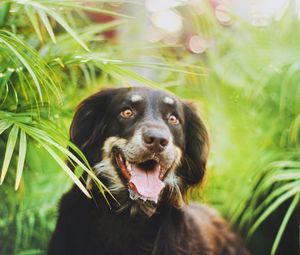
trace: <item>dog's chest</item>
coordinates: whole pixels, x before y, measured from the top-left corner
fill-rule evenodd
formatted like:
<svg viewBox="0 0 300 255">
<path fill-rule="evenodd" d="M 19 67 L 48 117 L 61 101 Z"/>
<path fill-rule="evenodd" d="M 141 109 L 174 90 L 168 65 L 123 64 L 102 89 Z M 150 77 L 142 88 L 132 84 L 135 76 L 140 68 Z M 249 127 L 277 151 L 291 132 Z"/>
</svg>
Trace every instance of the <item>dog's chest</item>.
<svg viewBox="0 0 300 255">
<path fill-rule="evenodd" d="M 94 225 L 90 231 L 90 238 L 89 245 L 92 255 L 92 251 L 102 251 L 98 254 L 123 255 L 128 255 L 126 254 L 135 255 L 142 255 L 151 254 L 154 244 L 158 229 L 143 223 L 134 222 L 122 216 L 113 213 L 106 215 L 102 215 L 94 218 Z"/>
</svg>

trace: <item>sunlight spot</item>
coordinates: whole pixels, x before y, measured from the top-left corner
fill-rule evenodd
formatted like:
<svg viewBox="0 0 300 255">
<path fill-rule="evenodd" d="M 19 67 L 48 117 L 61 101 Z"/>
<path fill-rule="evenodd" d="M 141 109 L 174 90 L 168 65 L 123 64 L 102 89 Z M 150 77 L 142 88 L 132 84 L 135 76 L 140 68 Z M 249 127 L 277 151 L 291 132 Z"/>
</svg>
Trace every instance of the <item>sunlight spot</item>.
<svg viewBox="0 0 300 255">
<path fill-rule="evenodd" d="M 149 29 L 149 33 L 147 33 L 147 37 L 148 41 L 153 43 L 158 42 L 163 39 L 164 34 L 160 31 L 159 30 L 158 28 L 151 26 Z"/>
<path fill-rule="evenodd" d="M 23 4 L 24 5 L 28 3 L 30 1 L 28 0 L 18 0 L 17 3 L 19 4 Z"/>
<path fill-rule="evenodd" d="M 193 35 L 189 40 L 188 46 L 191 51 L 198 54 L 202 53 L 206 50 L 207 46 L 207 44 L 205 40 L 198 35 Z"/>
<path fill-rule="evenodd" d="M 153 12 L 157 12 L 165 10 L 179 6 L 186 4 L 189 1 L 185 0 L 146 0 L 145 3 L 145 5 L 148 11 Z"/>
<path fill-rule="evenodd" d="M 284 14 L 287 8 L 288 8 L 289 2 L 288 0 L 275 0 L 277 1 L 269 0 L 264 0 L 260 1 L 255 1 L 251 6 L 251 16 L 252 24 L 255 26 L 261 26 L 261 27 L 269 25 L 273 18 L 277 19 L 275 20 L 280 20 Z"/>
<path fill-rule="evenodd" d="M 300 19 L 300 0 L 295 0 L 296 8 L 298 19 Z"/>
<path fill-rule="evenodd" d="M 230 25 L 231 23 L 230 10 L 227 6 L 223 4 L 218 4 L 215 10 L 215 15 L 217 19 L 221 24 L 226 25 Z"/>
<path fill-rule="evenodd" d="M 7 68 L 7 71 L 10 72 L 14 72 L 16 70 L 13 68 Z"/>
<path fill-rule="evenodd" d="M 182 29 L 183 25 L 182 17 L 174 11 L 170 10 L 166 10 L 158 12 L 157 12 L 152 15 L 151 19 L 154 25 L 159 28 L 169 33 L 174 33 L 178 32 Z"/>
<path fill-rule="evenodd" d="M 167 35 L 165 35 L 162 41 L 167 44 L 171 46 L 172 45 L 176 45 L 177 42 L 178 44 L 178 38 L 177 36 L 173 36 L 169 34 Z"/>
</svg>

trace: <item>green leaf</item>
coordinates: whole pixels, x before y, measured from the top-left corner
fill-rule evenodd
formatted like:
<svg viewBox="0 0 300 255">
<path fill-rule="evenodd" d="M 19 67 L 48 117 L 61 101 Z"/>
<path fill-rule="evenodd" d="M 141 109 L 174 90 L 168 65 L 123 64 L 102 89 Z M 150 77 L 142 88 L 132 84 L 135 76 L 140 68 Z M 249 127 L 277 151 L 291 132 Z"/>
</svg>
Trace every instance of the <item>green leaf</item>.
<svg viewBox="0 0 300 255">
<path fill-rule="evenodd" d="M 120 80 L 124 82 L 125 81 L 125 77 L 129 77 L 128 78 L 142 83 L 154 88 L 160 88 L 160 85 L 157 83 L 138 74 L 137 73 L 130 70 L 128 70 L 122 67 L 115 64 L 109 63 L 104 63 L 98 62 L 100 63 L 96 63 L 101 69 L 109 74 L 115 78 Z M 130 83 L 130 81 L 126 81 L 129 83 Z"/>
<path fill-rule="evenodd" d="M 66 149 L 57 143 L 43 130 L 38 129 L 38 128 L 21 124 L 20 123 L 20 127 L 43 147 L 46 149 L 46 150 L 70 177 L 73 181 L 82 191 L 87 197 L 91 198 L 90 194 L 81 182 L 67 165 L 60 157 L 55 150 L 54 150 L 49 146 L 55 146 L 58 150 L 66 155 L 70 156 L 74 161 L 78 162 L 80 166 L 81 166 L 91 175 L 93 179 L 96 178 L 95 174 L 93 173 L 73 155 L 71 156 L 71 152 L 70 152 Z"/>
<path fill-rule="evenodd" d="M 289 182 L 277 188 L 266 197 L 259 206 L 255 206 L 254 211 L 250 213 L 252 217 L 257 215 L 263 211 L 268 205 L 272 204 L 273 200 L 281 196 L 290 190 L 300 185 L 300 181 L 292 181 L 294 182 Z"/>
<path fill-rule="evenodd" d="M 39 15 L 41 20 L 45 26 L 45 27 L 47 30 L 53 42 L 56 44 L 55 34 L 54 33 L 52 27 L 48 18 L 47 15 L 44 10 L 39 9 L 38 12 Z"/>
<path fill-rule="evenodd" d="M 26 4 L 25 9 L 27 16 L 29 19 L 38 37 L 40 41 L 43 41 L 42 35 L 39 24 L 36 14 L 34 10 L 31 6 L 27 5 Z"/>
<path fill-rule="evenodd" d="M 79 9 L 83 10 L 97 13 L 101 13 L 114 16 L 126 18 L 134 18 L 131 16 L 127 15 L 116 12 L 111 11 L 103 9 L 101 9 L 98 7 L 93 7 L 85 5 L 84 6 L 85 1 L 80 1 L 84 4 L 80 4 L 69 1 L 60 1 L 54 2 L 52 1 L 50 2 L 51 6 L 55 5 L 68 8 L 77 10 Z M 100 2 L 104 2 L 106 1 L 97 1 Z M 108 1 L 106 2 L 111 2 L 112 1 Z M 125 2 L 127 1 L 122 1 Z M 132 2 L 135 3 L 137 2 Z"/>
<path fill-rule="evenodd" d="M 5 21 L 9 12 L 11 4 L 12 3 L 4 3 L 0 8 L 0 26 L 3 26 L 5 23 Z"/>
<path fill-rule="evenodd" d="M 81 190 L 87 197 L 91 198 L 91 196 L 87 190 L 81 182 L 76 176 L 73 172 L 65 163 L 49 146 L 44 143 L 40 141 L 40 143 L 48 152 L 60 166 L 70 177 L 72 180 Z"/>
<path fill-rule="evenodd" d="M 271 255 L 275 255 L 277 249 L 280 241 L 285 230 L 288 222 L 297 205 L 299 204 L 300 198 L 300 193 L 297 193 L 289 207 L 285 215 L 278 231 L 274 242 L 272 247 L 271 254 Z"/>
<path fill-rule="evenodd" d="M 7 129 L 11 126 L 11 123 L 9 123 L 3 120 L 1 120 L 0 123 L 0 135 Z"/>
<path fill-rule="evenodd" d="M 294 187 L 294 188 L 285 193 L 277 198 L 260 216 L 249 230 L 249 235 L 252 235 L 253 233 L 268 216 L 274 211 L 283 203 L 288 199 L 293 196 L 299 192 L 300 192 L 300 187 Z"/>
<path fill-rule="evenodd" d="M 297 142 L 299 138 L 300 124 L 300 114 L 298 114 L 295 118 L 291 127 L 290 135 L 291 139 L 293 142 Z"/>
<path fill-rule="evenodd" d="M 18 51 L 17 49 L 16 49 L 10 44 L 5 40 L 3 40 L 0 36 L 0 42 L 1 42 L 7 46 L 17 57 L 22 63 L 26 68 L 30 74 L 33 80 L 36 87 L 41 101 L 43 101 L 42 93 L 41 91 L 41 87 L 38 79 L 30 64 L 28 62 Z M 9 33 L 11 35 L 15 38 L 16 38 L 13 34 Z"/>
<path fill-rule="evenodd" d="M 27 144 L 26 135 L 24 131 L 22 129 L 20 132 L 19 150 L 19 155 L 17 167 L 16 178 L 15 186 L 15 190 L 17 190 L 19 186 L 22 174 L 23 171 L 26 154 L 27 148 Z"/>
<path fill-rule="evenodd" d="M 56 12 L 52 10 L 51 9 L 44 6 L 39 5 L 39 7 L 45 11 L 45 12 L 59 23 L 74 39 L 86 50 L 89 51 L 89 49 L 86 45 L 75 32 L 61 16 Z"/>
<path fill-rule="evenodd" d="M 1 173 L 0 184 L 2 184 L 6 175 L 12 156 L 15 146 L 18 136 L 19 127 L 15 125 L 14 125 L 10 132 L 6 146 L 6 149 L 3 164 Z"/>
<path fill-rule="evenodd" d="M 35 139 L 37 139 L 41 142 L 42 141 L 57 148 L 60 151 L 71 159 L 85 171 L 89 174 L 89 175 L 94 181 L 98 187 L 100 191 L 100 192 L 104 194 L 104 190 L 107 191 L 113 198 L 113 196 L 106 186 L 101 183 L 101 182 L 94 173 L 83 153 L 74 145 L 67 140 L 68 141 L 65 141 L 79 156 L 83 161 L 85 163 L 83 163 L 74 155 L 67 149 L 62 146 L 53 140 L 49 135 L 49 134 L 44 131 L 34 127 L 29 127 L 31 128 L 27 128 L 27 132 Z"/>
</svg>

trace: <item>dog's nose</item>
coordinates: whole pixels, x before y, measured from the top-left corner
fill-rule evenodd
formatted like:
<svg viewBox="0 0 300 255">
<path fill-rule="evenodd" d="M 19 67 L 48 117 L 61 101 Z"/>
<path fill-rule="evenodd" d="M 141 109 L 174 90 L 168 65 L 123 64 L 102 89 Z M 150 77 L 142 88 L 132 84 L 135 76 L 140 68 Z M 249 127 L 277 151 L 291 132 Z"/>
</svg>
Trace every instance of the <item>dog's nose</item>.
<svg viewBox="0 0 300 255">
<path fill-rule="evenodd" d="M 160 130 L 153 129 L 155 130 L 150 130 L 146 131 L 143 135 L 143 140 L 146 147 L 150 150 L 154 152 L 159 152 L 163 151 L 168 144 L 169 142 L 167 135 L 162 132 L 160 132 Z"/>
</svg>

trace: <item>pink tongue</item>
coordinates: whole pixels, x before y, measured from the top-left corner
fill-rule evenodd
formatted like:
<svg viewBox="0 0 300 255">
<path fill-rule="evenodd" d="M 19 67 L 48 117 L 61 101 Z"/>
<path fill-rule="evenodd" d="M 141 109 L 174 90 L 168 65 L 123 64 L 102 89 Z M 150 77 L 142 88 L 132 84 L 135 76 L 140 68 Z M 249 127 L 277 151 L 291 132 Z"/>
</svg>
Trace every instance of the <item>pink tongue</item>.
<svg viewBox="0 0 300 255">
<path fill-rule="evenodd" d="M 144 197 L 154 201 L 157 201 L 160 193 L 163 188 L 164 188 L 165 184 L 159 179 L 160 169 L 160 165 L 158 164 L 152 169 L 147 170 L 139 168 L 139 166 L 134 164 L 132 166 L 132 175 L 130 181 L 135 187 L 137 192 Z"/>
</svg>

